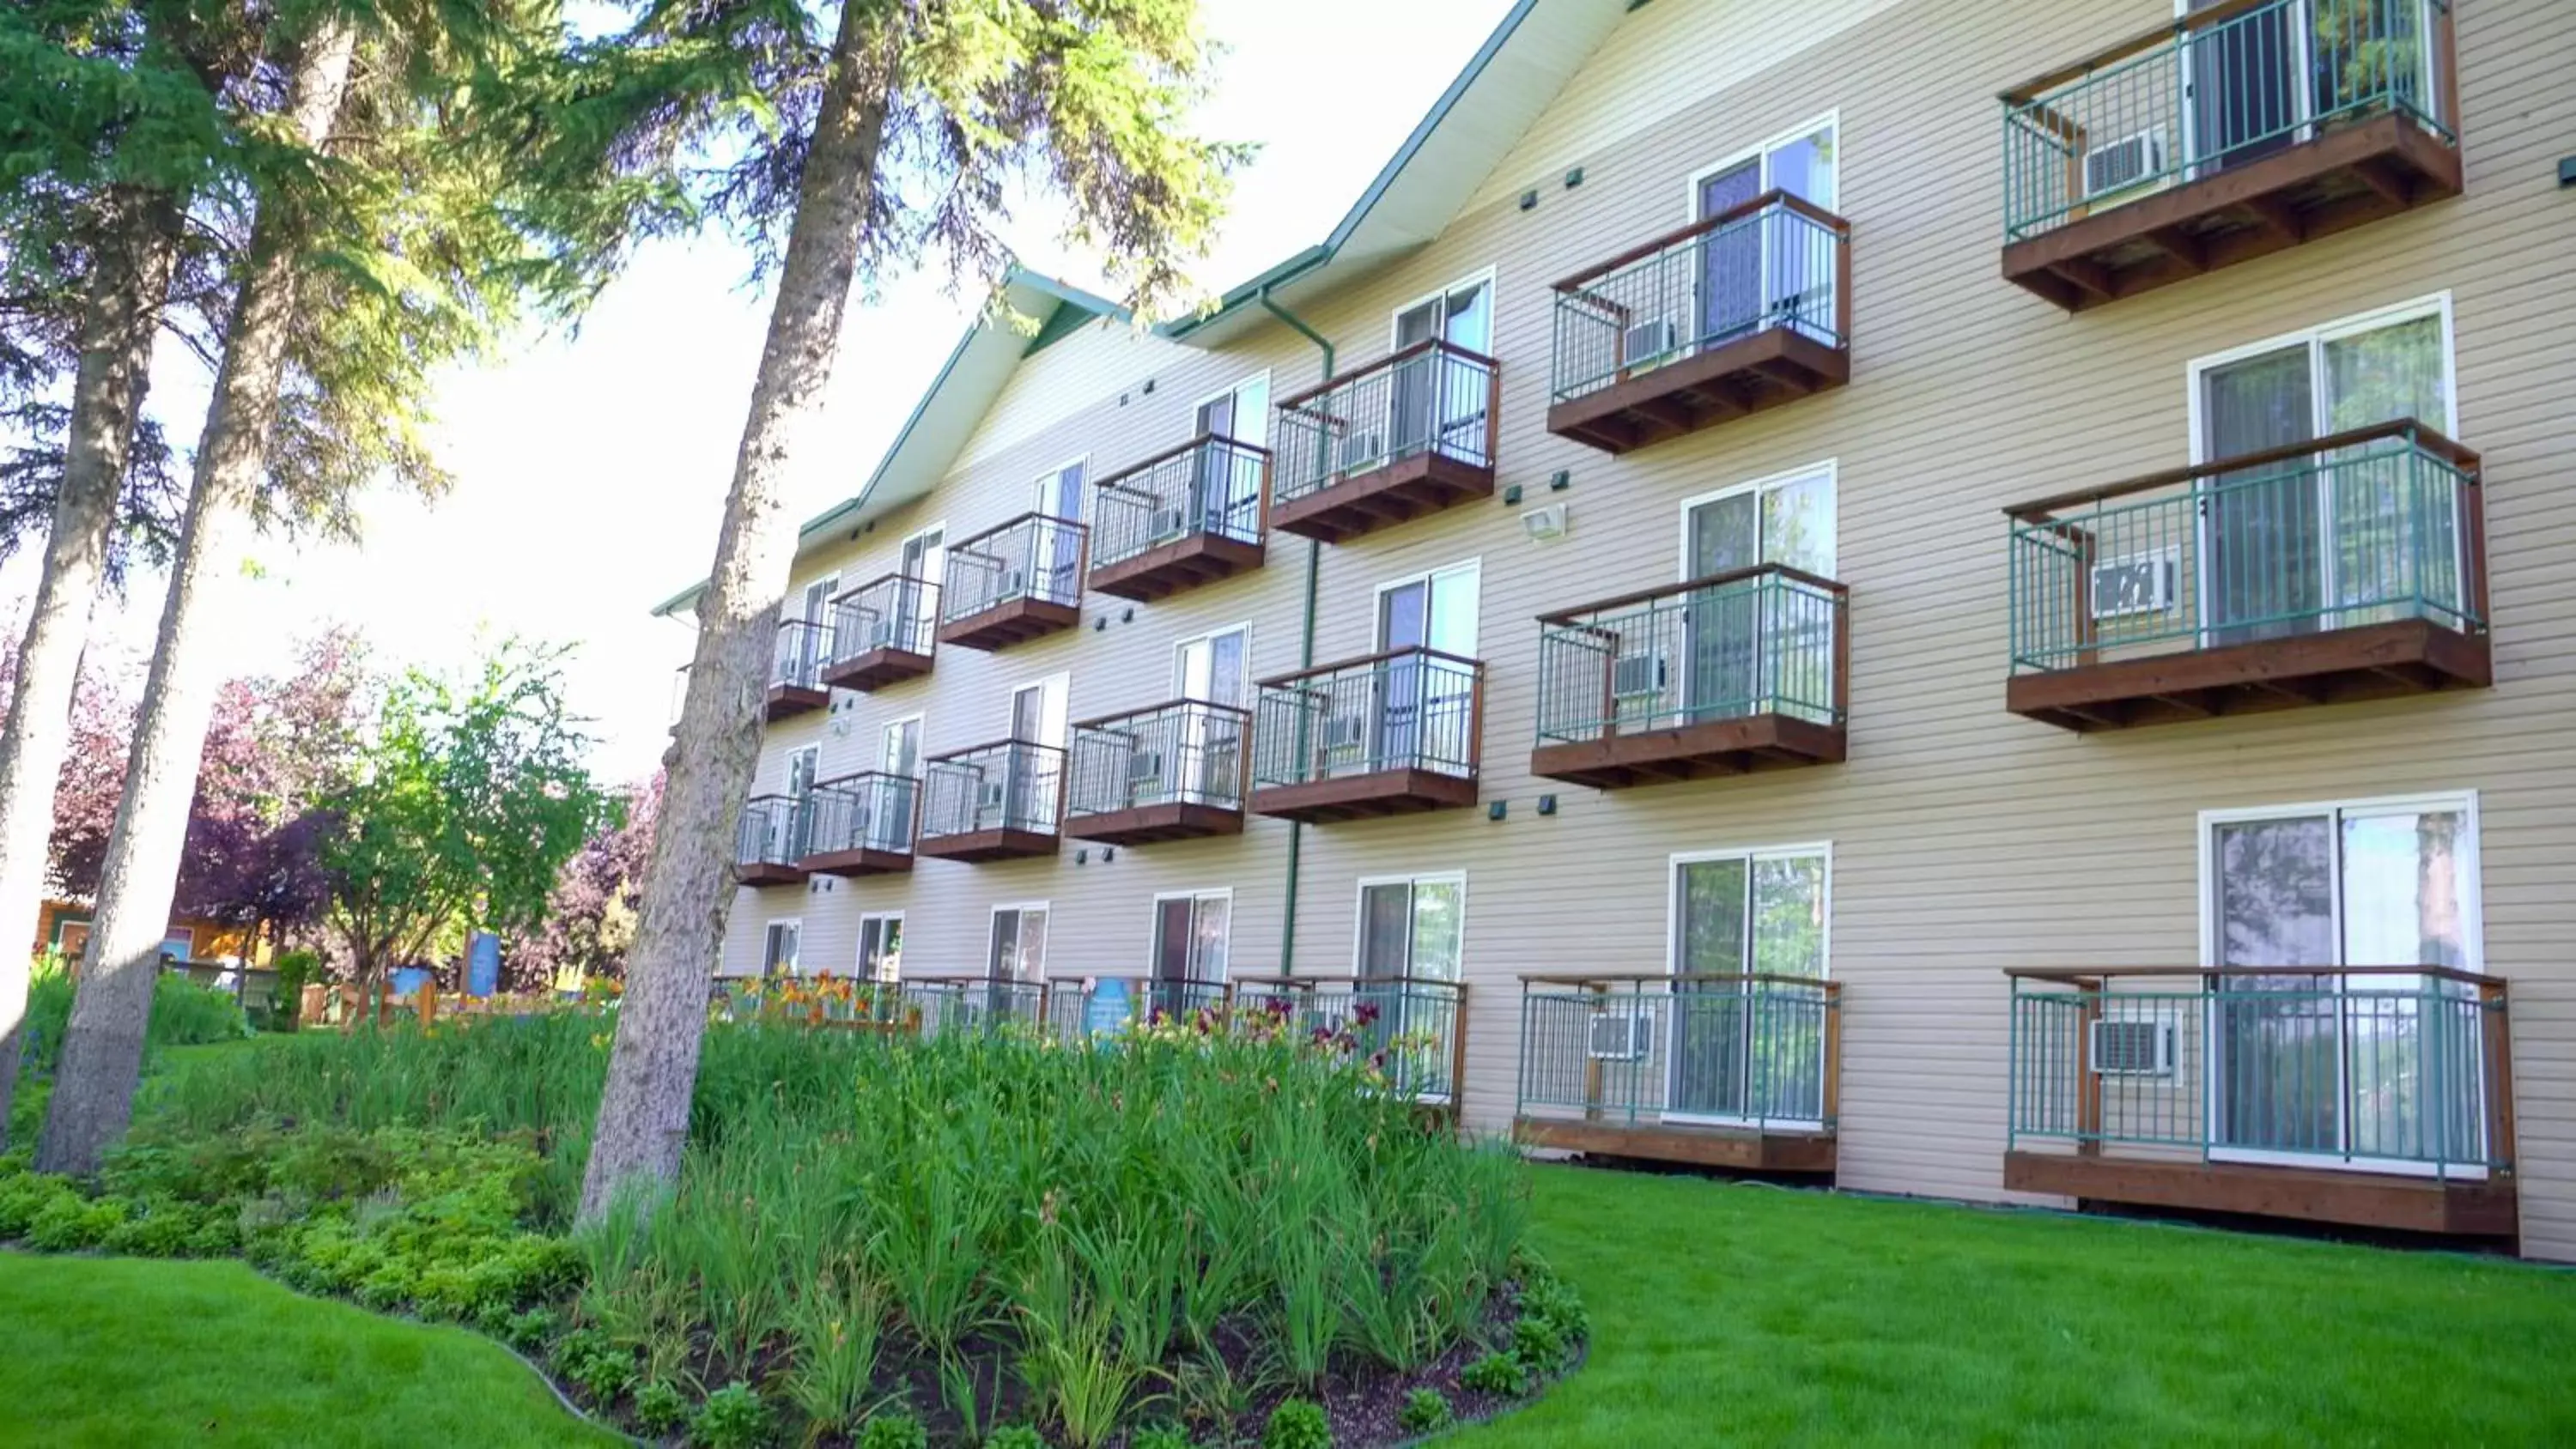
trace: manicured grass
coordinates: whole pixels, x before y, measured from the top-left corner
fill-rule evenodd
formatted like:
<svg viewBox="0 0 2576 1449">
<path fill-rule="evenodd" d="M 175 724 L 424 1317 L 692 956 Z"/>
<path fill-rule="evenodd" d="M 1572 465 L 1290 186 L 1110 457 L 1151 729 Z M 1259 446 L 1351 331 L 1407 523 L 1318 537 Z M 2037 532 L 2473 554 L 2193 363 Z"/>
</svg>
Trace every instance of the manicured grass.
<svg viewBox="0 0 2576 1449">
<path fill-rule="evenodd" d="M 294 1294 L 237 1263 L 37 1257 L 0 1253 L 0 1324 L 11 1325 L 0 1361 L 0 1442 L 16 1445 L 472 1445 L 477 1447 L 616 1444 L 565 1413 L 535 1376 L 498 1346 L 458 1329 L 425 1327 Z"/>
<path fill-rule="evenodd" d="M 2167 1443 L 2576 1444 L 2576 1275 L 2537 1266 L 2128 1223 L 1789 1192 L 1767 1187 L 1551 1167 L 1536 1171 L 1536 1244 L 1585 1296 L 1595 1336 L 1589 1365 L 1525 1412 L 1456 1438 L 1461 1449 L 1779 1442 L 2126 1444 Z"/>
</svg>

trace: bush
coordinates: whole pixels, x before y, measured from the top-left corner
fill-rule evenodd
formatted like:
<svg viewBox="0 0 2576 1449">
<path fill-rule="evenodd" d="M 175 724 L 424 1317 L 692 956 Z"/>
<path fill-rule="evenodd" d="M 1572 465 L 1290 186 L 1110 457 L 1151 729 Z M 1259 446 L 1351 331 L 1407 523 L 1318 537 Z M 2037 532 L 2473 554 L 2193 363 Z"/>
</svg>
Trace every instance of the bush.
<svg viewBox="0 0 2576 1449">
<path fill-rule="evenodd" d="M 1461 1381 L 1464 1386 L 1477 1392 L 1514 1397 L 1521 1395 L 1527 1386 L 1527 1374 L 1520 1360 L 1507 1353 L 1492 1353 L 1470 1364 L 1461 1374 Z"/>
<path fill-rule="evenodd" d="M 1562 1334 L 1553 1322 L 1534 1316 L 1524 1316 L 1514 1322 L 1512 1329 L 1513 1354 L 1532 1372 L 1543 1374 L 1551 1372 L 1563 1361 L 1567 1346 Z"/>
<path fill-rule="evenodd" d="M 857 1449 L 927 1449 L 927 1432 L 920 1422 L 908 1413 L 890 1412 L 873 1415 L 865 1424 L 856 1441 Z"/>
<path fill-rule="evenodd" d="M 246 1014 L 230 992 L 194 984 L 184 976 L 165 972 L 156 978 L 146 1036 L 147 1059 L 161 1048 L 238 1040 L 252 1034 Z M 56 1065 L 76 990 L 65 959 L 51 952 L 36 957 L 30 982 L 22 1039 L 22 1071 L 50 1077 Z"/>
<path fill-rule="evenodd" d="M 984 1449 L 1047 1449 L 1045 1439 L 1035 1428 L 1019 1425 L 1011 1425 L 998 1428 L 984 1440 Z"/>
<path fill-rule="evenodd" d="M 657 1379 L 643 1385 L 636 1391 L 633 1408 L 637 1425 L 649 1435 L 666 1435 L 681 1427 L 689 1419 L 689 1408 L 685 1394 L 670 1381 Z"/>
<path fill-rule="evenodd" d="M 704 1449 L 753 1449 L 770 1441 L 771 1426 L 769 1409 L 748 1384 L 737 1381 L 709 1395 L 690 1425 L 690 1441 Z"/>
<path fill-rule="evenodd" d="M 1524 1270 L 1524 1279 L 1519 1308 L 1524 1317 L 1536 1319 L 1552 1326 L 1569 1348 L 1589 1336 L 1589 1317 L 1578 1295 L 1571 1287 L 1544 1270 L 1531 1267 Z"/>
<path fill-rule="evenodd" d="M 1398 1426 L 1407 1433 L 1418 1436 L 1431 1433 L 1448 1426 L 1453 1418 L 1453 1411 L 1445 1395 L 1435 1388 L 1423 1387 L 1410 1391 L 1398 1415 Z"/>
<path fill-rule="evenodd" d="M 1140 1429 L 1130 1438 L 1129 1449 L 1194 1449 L 1188 1433 L 1178 1426 L 1159 1425 Z"/>
<path fill-rule="evenodd" d="M 1262 1449 L 1330 1449 L 1332 1438 L 1328 1419 L 1323 1407 L 1311 1401 L 1292 1398 L 1283 1401 L 1272 1410 L 1263 1430 Z"/>
</svg>

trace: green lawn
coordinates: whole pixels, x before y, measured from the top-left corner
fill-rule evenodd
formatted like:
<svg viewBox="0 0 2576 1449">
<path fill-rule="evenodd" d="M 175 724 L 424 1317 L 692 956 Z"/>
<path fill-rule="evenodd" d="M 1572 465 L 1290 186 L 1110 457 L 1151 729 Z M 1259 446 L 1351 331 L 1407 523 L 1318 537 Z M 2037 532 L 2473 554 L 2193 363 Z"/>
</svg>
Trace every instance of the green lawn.
<svg viewBox="0 0 2576 1449">
<path fill-rule="evenodd" d="M 1549 1167 L 1536 1172 L 1539 1246 L 1585 1293 L 1596 1337 L 1589 1366 L 1525 1412 L 1452 1438 L 1461 1449 L 1601 1444 L 1623 1449 L 1718 1442 L 2576 1444 L 2576 1275 L 2524 1265 L 2097 1221 L 1787 1192 L 1754 1186 Z M 17 1325 L 0 1366 L 0 1443 L 485 1444 L 599 1443 L 559 1410 L 532 1377 L 499 1349 L 459 1330 L 423 1328 L 292 1295 L 236 1265 L 0 1257 L 0 1324 Z"/>
<path fill-rule="evenodd" d="M 236 1264 L 0 1255 L 0 1442 L 11 1445 L 474 1446 L 607 1445 L 618 1440 L 589 1430 L 560 1408 L 539 1380 L 503 1349 L 470 1333 L 385 1319 L 350 1306 L 301 1297 Z"/>
</svg>

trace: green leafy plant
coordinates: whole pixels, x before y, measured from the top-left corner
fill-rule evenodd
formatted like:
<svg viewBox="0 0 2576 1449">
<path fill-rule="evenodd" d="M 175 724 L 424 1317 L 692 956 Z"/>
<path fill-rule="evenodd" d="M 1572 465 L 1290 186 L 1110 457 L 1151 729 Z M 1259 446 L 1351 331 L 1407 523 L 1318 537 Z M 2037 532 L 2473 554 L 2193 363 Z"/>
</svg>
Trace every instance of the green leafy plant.
<svg viewBox="0 0 2576 1449">
<path fill-rule="evenodd" d="M 1155 1425 L 1138 1429 L 1129 1439 L 1129 1449 L 1193 1449 L 1193 1444 L 1186 1430 L 1174 1425 Z"/>
<path fill-rule="evenodd" d="M 907 1413 L 897 1412 L 881 1412 L 869 1418 L 857 1438 L 857 1449 L 927 1449 L 928 1441 L 927 1431 L 919 1420 Z"/>
<path fill-rule="evenodd" d="M 1461 1384 L 1479 1393 L 1518 1397 L 1527 1389 L 1528 1375 L 1521 1361 L 1509 1353 L 1498 1353 L 1486 1355 L 1469 1364 L 1461 1374 Z"/>
<path fill-rule="evenodd" d="M 636 1424 L 649 1435 L 666 1435 L 680 1428 L 691 1417 L 687 1396 L 675 1385 L 667 1380 L 656 1379 L 642 1385 L 634 1395 L 633 1408 Z"/>
<path fill-rule="evenodd" d="M 1542 1374 L 1552 1372 L 1564 1358 L 1567 1346 L 1563 1335 L 1552 1321 L 1533 1316 L 1524 1316 L 1514 1322 L 1511 1333 L 1513 1354 L 1531 1371 Z"/>
<path fill-rule="evenodd" d="M 1310 1400 L 1291 1398 L 1283 1401 L 1273 1409 L 1264 1426 L 1262 1437 L 1262 1449 L 1330 1449 L 1333 1441 L 1328 1418 L 1323 1408 Z"/>
<path fill-rule="evenodd" d="M 747 1383 L 737 1381 L 709 1394 L 690 1423 L 690 1442 L 704 1449 L 754 1449 L 769 1442 L 774 1431 L 769 1407 Z"/>
<path fill-rule="evenodd" d="M 1046 1449 L 1045 1439 L 1036 1429 L 1022 1425 L 1006 1425 L 996 1429 L 984 1440 L 984 1449 Z"/>
<path fill-rule="evenodd" d="M 1398 1414 L 1398 1426 L 1408 1434 L 1419 1436 L 1447 1427 L 1452 1422 L 1453 1412 L 1448 1399 L 1437 1388 L 1421 1387 L 1409 1392 Z"/>
</svg>

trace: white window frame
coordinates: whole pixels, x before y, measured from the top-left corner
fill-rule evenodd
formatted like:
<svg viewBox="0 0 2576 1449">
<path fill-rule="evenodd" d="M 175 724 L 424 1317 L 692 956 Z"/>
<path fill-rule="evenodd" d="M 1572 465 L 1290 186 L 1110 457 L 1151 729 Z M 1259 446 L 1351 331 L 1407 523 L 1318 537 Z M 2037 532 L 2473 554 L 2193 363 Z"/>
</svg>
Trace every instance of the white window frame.
<svg viewBox="0 0 2576 1449">
<path fill-rule="evenodd" d="M 1759 159 L 1762 169 L 1757 196 L 1774 188 L 1769 159 L 1773 151 L 1825 129 L 1832 133 L 1832 154 L 1829 164 L 1832 170 L 1834 206 L 1830 209 L 1841 215 L 1844 198 L 1842 188 L 1844 144 L 1842 139 L 1840 113 L 1838 106 L 1749 146 L 1743 147 L 1693 171 L 1686 179 L 1683 224 L 1690 225 L 1704 219 L 1699 215 L 1700 189 L 1706 179 L 1741 166 L 1745 161 Z"/>
<path fill-rule="evenodd" d="M 1479 285 L 1486 289 L 1489 309 L 1489 337 L 1482 355 L 1492 357 L 1497 344 L 1495 340 L 1501 335 L 1501 294 L 1498 284 L 1498 265 L 1489 264 L 1482 268 L 1462 275 L 1445 286 L 1418 296 L 1391 310 L 1388 335 L 1390 352 L 1400 345 L 1397 341 L 1402 316 L 1431 302 L 1442 301 L 1459 290 Z"/>
<path fill-rule="evenodd" d="M 1049 948 L 1052 944 L 1054 924 L 1050 899 L 995 902 L 989 909 L 982 975 L 988 982 L 1003 979 L 991 977 L 999 917 L 1006 912 L 1018 913 L 1024 926 L 1026 913 L 1034 911 L 1046 914 L 1049 922 L 1048 940 L 1041 948 L 1036 975 L 1021 984 L 1040 984 L 1050 979 Z"/>
<path fill-rule="evenodd" d="M 792 928 L 796 934 L 797 949 L 793 960 L 785 964 L 785 974 L 789 976 L 802 976 L 801 954 L 802 950 L 802 916 L 772 918 L 764 922 L 764 935 L 756 975 L 766 978 L 772 970 L 770 940 L 781 927 Z"/>
<path fill-rule="evenodd" d="M 1480 658 L 1482 644 L 1481 615 L 1486 597 L 1482 585 L 1482 558 L 1480 554 L 1443 565 L 1411 572 L 1381 581 L 1374 586 L 1369 622 L 1370 638 L 1374 641 L 1382 635 L 1384 622 L 1383 599 L 1391 591 L 1417 583 L 1424 584 L 1428 590 L 1439 576 L 1468 572 L 1476 575 L 1476 652 L 1468 656 Z M 1373 642 L 1368 652 L 1375 653 L 1380 647 Z"/>
<path fill-rule="evenodd" d="M 2465 971 L 2484 973 L 2482 825 L 2479 791 L 2474 788 L 2200 810 L 2198 816 L 2196 850 L 2201 965 L 2213 968 L 2219 966 L 2218 871 L 2212 844 L 2218 825 L 2323 816 L 2335 823 L 2337 877 L 2334 881 L 2333 920 L 2339 956 L 2343 937 L 2343 891 L 2340 822 L 2342 813 L 2417 810 L 2457 810 L 2464 824 L 2461 860 L 2468 885 L 2460 904 Z M 2477 1165 L 2446 1165 L 2384 1159 L 2218 1147 L 2219 1101 L 2209 1064 L 2217 1052 L 2218 1022 L 2214 1000 L 2204 1007 L 2201 1097 L 2208 1156 L 2213 1160 L 2404 1175 L 2484 1178 L 2485 1170 Z"/>
<path fill-rule="evenodd" d="M 880 978 L 872 972 L 866 959 L 867 928 L 871 923 L 878 924 L 881 945 L 885 923 L 891 922 L 899 934 L 905 929 L 905 912 L 898 910 L 864 912 L 859 916 L 854 945 L 854 971 L 859 980 L 900 982 L 900 947 L 896 953 L 896 972 L 892 977 Z"/>
<path fill-rule="evenodd" d="M 1087 524 L 1090 512 L 1087 501 L 1095 482 L 1091 467 L 1091 455 L 1087 452 L 1067 459 L 1032 478 L 1033 491 L 1036 495 L 1034 511 L 1048 518 L 1058 517 L 1052 512 L 1055 487 L 1065 471 L 1078 468 L 1081 473 L 1081 483 L 1077 495 L 1081 516 L 1067 521 Z"/>
<path fill-rule="evenodd" d="M 948 548 L 948 524 L 944 518 L 936 522 L 914 530 L 904 536 L 898 543 L 895 558 L 895 572 L 898 577 L 904 576 L 904 556 L 914 543 L 935 533 L 940 537 L 939 547 L 943 560 Z M 931 579 L 926 581 L 936 584 L 942 580 Z"/>
<path fill-rule="evenodd" d="M 1831 981 L 1834 859 L 1831 840 L 1719 848 L 1670 853 L 1663 880 L 1666 911 L 1664 974 L 1670 978 L 1680 971 L 1681 891 L 1682 871 L 1686 865 L 1723 861 L 1745 861 L 1749 888 L 1752 863 L 1765 859 L 1820 858 L 1823 864 L 1821 941 L 1823 965 L 1818 981 Z M 1822 1127 L 1821 1121 L 1773 1117 L 1760 1119 L 1673 1111 L 1668 1106 L 1658 1113 L 1660 1120 L 1688 1125 L 1749 1125 L 1759 1123 L 1791 1129 Z M 1669 1036 L 1679 1016 L 1668 1002 L 1663 1028 L 1665 1064 L 1664 1103 L 1673 1101 L 1673 1076 L 1679 1066 L 1679 1053 L 1672 1049 Z M 1752 921 L 1748 898 L 1746 958 L 1750 970 Z"/>
<path fill-rule="evenodd" d="M 1677 542 L 1677 583 L 1691 580 L 1692 515 L 1696 509 L 1737 495 L 1760 492 L 1822 474 L 1834 496 L 1834 556 L 1823 576 L 1838 579 L 1841 529 L 1839 467 L 1838 456 L 1779 471 L 1682 499 L 1676 512 Z"/>
<path fill-rule="evenodd" d="M 819 742 L 792 747 L 784 751 L 781 757 L 784 770 L 781 789 L 790 799 L 803 799 L 795 792 L 796 761 L 799 756 L 810 757 L 806 795 L 810 795 L 813 786 L 820 782 L 820 760 L 821 746 Z"/>
<path fill-rule="evenodd" d="M 922 764 L 927 758 L 926 711 L 917 711 L 888 717 L 877 722 L 874 751 L 868 770 L 885 774 L 889 769 L 886 759 L 887 736 L 895 729 L 908 723 L 915 726 L 915 779 L 919 778 Z"/>
<path fill-rule="evenodd" d="M 1232 959 L 1231 942 L 1234 922 L 1235 888 L 1228 886 L 1156 892 L 1152 899 L 1145 975 L 1149 981 L 1159 980 L 1162 915 L 1162 907 L 1170 901 L 1185 900 L 1192 903 L 1193 955 L 1195 955 L 1195 912 L 1198 901 L 1220 899 L 1226 902 L 1225 950 L 1226 970 L 1216 978 L 1203 978 L 1196 975 L 1199 963 L 1191 960 L 1192 980 L 1210 979 L 1220 981 L 1230 978 Z"/>
<path fill-rule="evenodd" d="M 1019 695 L 1031 689 L 1054 689 L 1064 704 L 1065 725 L 1064 737 L 1051 740 L 1028 741 L 1028 743 L 1049 744 L 1061 749 L 1069 748 L 1069 737 L 1072 718 L 1070 694 L 1070 671 L 1058 671 L 1033 678 L 1024 679 L 1009 686 L 1006 692 L 1006 729 L 1013 731 L 1012 738 L 1016 738 L 1016 700 Z"/>
<path fill-rule="evenodd" d="M 1353 945 L 1351 975 L 1356 980 L 1376 979 L 1363 977 L 1367 925 L 1366 902 L 1370 888 L 1404 884 L 1408 889 L 1408 924 L 1403 978 L 1414 979 L 1411 956 L 1413 903 L 1413 892 L 1423 884 L 1454 884 L 1458 892 L 1458 982 L 1466 982 L 1468 902 L 1468 874 L 1463 868 L 1360 877 L 1355 881 Z"/>
<path fill-rule="evenodd" d="M 1239 412 L 1241 393 L 1256 382 L 1261 385 L 1264 395 L 1262 442 L 1253 446 L 1268 447 L 1270 400 L 1273 395 L 1273 369 L 1263 368 L 1241 376 L 1230 386 L 1208 393 L 1192 403 L 1190 425 L 1190 440 L 1200 437 L 1197 420 L 1200 413 L 1208 404 L 1223 398 L 1236 398 Z M 1238 434 L 1235 441 L 1243 441 Z"/>
<path fill-rule="evenodd" d="M 2438 317 L 2445 381 L 2445 417 L 2434 424 L 2448 437 L 2458 438 L 2459 376 L 2452 292 L 2447 289 L 2191 359 L 2186 365 L 2186 394 L 2191 462 L 2196 466 L 2214 461 L 2207 455 L 2203 415 L 2204 375 L 2212 369 L 2301 345 L 2308 351 L 2312 406 L 2321 406 L 2327 392 L 2323 360 L 2325 343 L 2429 316 Z"/>
<path fill-rule="evenodd" d="M 1208 644 L 1228 634 L 1242 635 L 1246 687 L 1250 690 L 1258 676 L 1253 667 L 1253 649 L 1254 627 L 1252 620 L 1247 619 L 1230 624 L 1204 629 L 1196 633 L 1174 638 L 1172 649 L 1173 699 L 1184 698 L 1183 661 L 1187 650 L 1191 645 Z"/>
</svg>

